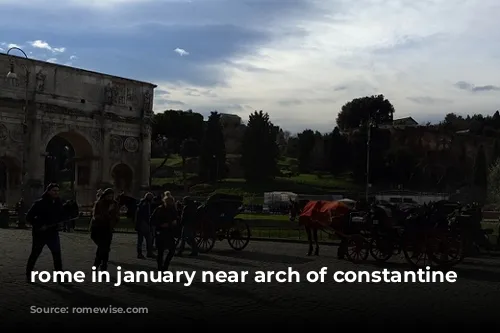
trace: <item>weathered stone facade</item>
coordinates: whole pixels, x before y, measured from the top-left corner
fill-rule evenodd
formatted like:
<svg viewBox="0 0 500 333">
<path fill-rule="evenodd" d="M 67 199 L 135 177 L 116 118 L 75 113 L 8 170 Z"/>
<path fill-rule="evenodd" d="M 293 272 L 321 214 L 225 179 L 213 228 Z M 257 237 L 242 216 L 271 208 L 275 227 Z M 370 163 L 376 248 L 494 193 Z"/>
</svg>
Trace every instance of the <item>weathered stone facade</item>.
<svg viewBox="0 0 500 333">
<path fill-rule="evenodd" d="M 25 197 L 29 199 L 40 194 L 43 189 L 45 170 L 46 146 L 54 136 L 61 136 L 72 145 L 75 152 L 75 190 L 78 202 L 82 204 L 87 204 L 95 199 L 95 190 L 103 184 L 113 184 L 120 188 L 113 176 L 115 168 L 129 171 L 132 176 L 132 182 L 128 188 L 123 188 L 126 192 L 135 193 L 143 187 L 148 186 L 150 167 L 152 101 L 155 85 L 50 63 L 8 56 L 0 53 L 0 160 L 7 172 L 6 202 L 11 206 L 20 198 L 22 160 L 24 151 L 26 192 Z M 14 59 L 17 81 L 5 77 L 9 70 L 10 59 Z M 26 79 L 24 65 L 30 72 L 26 95 Z M 26 115 L 23 111 L 26 96 L 28 101 Z M 23 123 L 26 117 L 26 133 L 23 137 Z"/>
</svg>

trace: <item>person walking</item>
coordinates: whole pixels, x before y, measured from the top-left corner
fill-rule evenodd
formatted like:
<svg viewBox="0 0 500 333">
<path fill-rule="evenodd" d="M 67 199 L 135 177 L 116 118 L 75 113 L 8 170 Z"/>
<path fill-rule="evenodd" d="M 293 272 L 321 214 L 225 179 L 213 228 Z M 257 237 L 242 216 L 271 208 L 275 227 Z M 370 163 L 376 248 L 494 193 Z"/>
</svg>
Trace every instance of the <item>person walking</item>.
<svg viewBox="0 0 500 333">
<path fill-rule="evenodd" d="M 156 258 L 153 252 L 152 235 L 151 233 L 150 220 L 151 215 L 154 209 L 153 202 L 153 193 L 147 192 L 144 197 L 139 203 L 136 211 L 136 215 L 135 219 L 136 223 L 136 229 L 138 237 L 137 244 L 137 258 L 140 259 L 145 259 L 145 258 L 142 252 L 143 242 L 145 238 L 146 241 L 147 258 Z"/>
<path fill-rule="evenodd" d="M 65 219 L 62 202 L 59 196 L 59 185 L 55 183 L 51 183 L 47 187 L 41 198 L 33 203 L 26 216 L 26 221 L 32 225 L 32 249 L 26 267 L 26 277 L 28 282 L 31 282 L 31 273 L 34 269 L 36 262 L 46 245 L 48 246 L 53 258 L 54 271 L 62 271 L 62 258 L 59 231 L 60 225 Z"/>
<path fill-rule="evenodd" d="M 185 244 L 188 243 L 192 250 L 190 256 L 198 256 L 198 248 L 197 244 L 195 240 L 195 230 L 197 219 L 197 207 L 195 202 L 189 197 L 183 197 L 183 205 L 184 207 L 182 211 L 181 220 L 182 229 L 181 242 L 180 247 L 179 245 L 178 255 L 182 255 L 185 248 Z"/>
<path fill-rule="evenodd" d="M 175 207 L 176 202 L 174 198 L 168 190 L 164 196 L 162 205 L 156 208 L 151 217 L 151 224 L 155 226 L 156 233 L 157 257 L 158 271 L 168 271 L 170 263 L 175 254 L 176 243 L 175 238 L 175 229 L 177 226 L 178 214 Z M 165 251 L 168 251 L 165 260 L 163 261 Z"/>
<path fill-rule="evenodd" d="M 102 192 L 94 206 L 92 219 L 91 222 L 91 238 L 97 246 L 96 254 L 94 262 L 94 266 L 103 270 L 107 270 L 109 256 L 113 235 L 113 229 L 119 221 L 119 204 L 114 199 L 114 189 L 108 188 Z"/>
</svg>

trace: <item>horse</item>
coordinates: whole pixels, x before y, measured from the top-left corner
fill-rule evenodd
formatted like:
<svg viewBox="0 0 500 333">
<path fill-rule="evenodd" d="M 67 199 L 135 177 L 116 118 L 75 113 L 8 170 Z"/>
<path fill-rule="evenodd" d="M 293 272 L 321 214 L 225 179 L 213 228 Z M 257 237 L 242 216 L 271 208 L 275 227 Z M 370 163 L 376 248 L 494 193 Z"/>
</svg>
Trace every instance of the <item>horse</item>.
<svg viewBox="0 0 500 333">
<path fill-rule="evenodd" d="M 298 215 L 299 217 L 299 224 L 303 225 L 307 235 L 309 246 L 307 256 L 313 255 L 313 247 L 314 249 L 314 255 L 319 256 L 318 230 L 322 230 L 326 227 L 330 227 L 334 220 L 338 225 L 339 229 L 345 229 L 348 225 L 349 213 L 352 209 L 345 204 L 334 201 L 316 201 L 302 200 L 294 201 L 290 199 L 289 208 L 289 217 L 291 222 L 294 222 Z M 345 237 L 341 237 L 342 239 L 338 254 L 339 258 L 343 260 L 346 250 L 346 246 Z M 314 218 L 307 217 L 302 215 L 306 210 L 310 210 Z M 344 213 L 339 216 L 334 210 L 337 211 L 341 206 Z"/>
</svg>

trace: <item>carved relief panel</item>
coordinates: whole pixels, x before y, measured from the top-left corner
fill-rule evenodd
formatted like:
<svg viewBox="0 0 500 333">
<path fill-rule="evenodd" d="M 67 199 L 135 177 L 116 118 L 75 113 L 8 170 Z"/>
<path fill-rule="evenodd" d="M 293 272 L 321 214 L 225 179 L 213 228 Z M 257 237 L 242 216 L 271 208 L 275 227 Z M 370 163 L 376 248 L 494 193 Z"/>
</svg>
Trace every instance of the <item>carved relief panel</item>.
<svg viewBox="0 0 500 333">
<path fill-rule="evenodd" d="M 123 150 L 123 140 L 121 136 L 115 135 L 111 135 L 110 140 L 110 153 L 113 155 L 121 155 L 121 154 Z"/>
<path fill-rule="evenodd" d="M 122 106 L 133 106 L 137 103 L 137 99 L 136 94 L 137 96 L 136 88 L 132 86 L 128 86 L 122 83 L 112 82 L 107 85 L 104 90 L 104 95 L 105 103 L 109 105 Z"/>
<path fill-rule="evenodd" d="M 145 115 L 149 115 L 152 111 L 152 98 L 153 98 L 152 94 L 149 89 L 144 93 L 143 100 L 143 110 Z"/>
<path fill-rule="evenodd" d="M 116 105 L 121 106 L 125 106 L 126 104 L 127 96 L 126 86 L 122 84 L 118 83 L 114 83 L 112 84 L 113 96 L 113 104 Z"/>
<path fill-rule="evenodd" d="M 24 138 L 23 137 L 23 128 L 21 124 L 0 124 L 0 152 L 3 154 L 10 150 L 10 155 L 17 156 L 22 156 Z"/>
<path fill-rule="evenodd" d="M 110 138 L 110 149 L 109 153 L 115 159 L 119 157 L 122 158 L 125 153 L 130 156 L 129 153 L 135 154 L 140 150 L 140 146 L 138 138 L 129 136 L 130 137 L 113 134 Z"/>
<path fill-rule="evenodd" d="M 133 137 L 127 137 L 124 142 L 124 146 L 125 150 L 131 153 L 134 153 L 138 151 L 139 149 L 139 143 L 137 139 Z"/>
<path fill-rule="evenodd" d="M 41 69 L 37 70 L 36 77 L 36 91 L 39 92 L 44 92 L 45 88 L 45 82 L 47 75 L 43 70 L 43 69 L 39 68 Z"/>
</svg>

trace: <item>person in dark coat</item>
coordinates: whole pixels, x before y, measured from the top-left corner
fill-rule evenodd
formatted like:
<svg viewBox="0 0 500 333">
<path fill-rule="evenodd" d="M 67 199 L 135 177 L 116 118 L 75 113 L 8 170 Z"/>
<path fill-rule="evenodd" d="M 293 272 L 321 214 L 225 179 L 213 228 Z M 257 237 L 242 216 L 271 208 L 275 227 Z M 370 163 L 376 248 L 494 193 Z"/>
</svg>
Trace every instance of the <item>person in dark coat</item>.
<svg viewBox="0 0 500 333">
<path fill-rule="evenodd" d="M 109 254 L 113 235 L 113 229 L 119 221 L 119 206 L 118 202 L 114 200 L 114 189 L 108 188 L 100 195 L 99 200 L 94 204 L 93 215 L 91 222 L 91 238 L 97 246 L 96 257 L 95 255 L 94 266 L 103 270 L 107 270 L 107 266 L 109 258 Z"/>
<path fill-rule="evenodd" d="M 32 225 L 32 249 L 27 263 L 26 272 L 27 281 L 31 281 L 31 273 L 34 269 L 37 260 L 46 244 L 48 246 L 53 258 L 54 268 L 55 271 L 62 271 L 62 259 L 59 232 L 60 225 L 65 219 L 62 202 L 59 196 L 59 185 L 51 182 L 47 187 L 41 198 L 35 202 L 29 210 L 26 216 L 26 221 Z"/>
<path fill-rule="evenodd" d="M 194 256 L 198 255 L 198 248 L 197 244 L 195 240 L 195 231 L 197 219 L 197 206 L 195 202 L 189 197 L 185 197 L 183 200 L 183 205 L 184 207 L 182 211 L 181 220 L 182 230 L 181 243 L 178 251 L 178 255 L 182 255 L 183 251 L 184 251 L 186 242 L 191 247 L 192 251 L 190 255 Z"/>
<path fill-rule="evenodd" d="M 157 262 L 159 271 L 168 271 L 170 263 L 175 253 L 176 243 L 175 238 L 175 234 L 178 221 L 178 214 L 176 210 L 176 202 L 172 195 L 167 191 L 164 196 L 162 205 L 156 208 L 151 217 L 151 224 L 155 226 L 156 234 L 157 252 Z M 165 251 L 168 251 L 165 260 L 163 261 Z"/>
<path fill-rule="evenodd" d="M 151 214 L 152 214 L 154 210 L 153 202 L 153 193 L 147 192 L 144 197 L 139 203 L 136 212 L 135 219 L 136 225 L 135 229 L 136 229 L 138 235 L 137 246 L 137 255 L 138 259 L 145 259 L 145 258 L 142 252 L 142 248 L 144 239 L 146 240 L 147 258 L 156 258 L 153 252 L 152 237 L 150 223 Z"/>
</svg>

